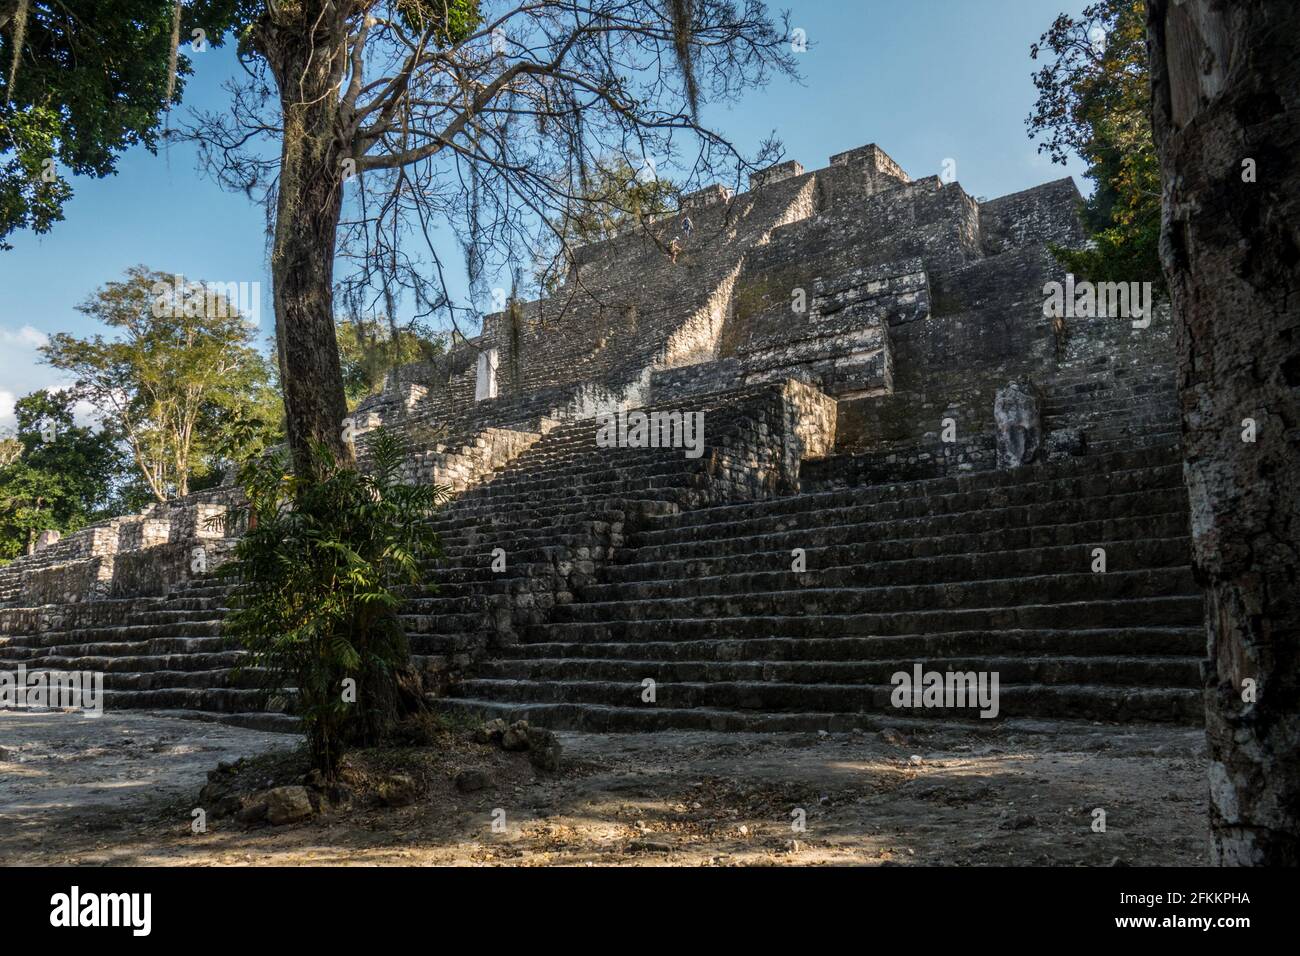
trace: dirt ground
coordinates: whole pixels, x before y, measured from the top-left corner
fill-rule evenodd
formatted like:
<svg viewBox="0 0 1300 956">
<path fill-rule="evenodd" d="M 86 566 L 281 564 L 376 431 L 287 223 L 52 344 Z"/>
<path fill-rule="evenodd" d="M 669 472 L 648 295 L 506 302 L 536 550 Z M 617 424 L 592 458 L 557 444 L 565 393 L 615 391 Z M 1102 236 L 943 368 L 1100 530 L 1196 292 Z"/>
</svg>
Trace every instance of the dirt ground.
<svg viewBox="0 0 1300 956">
<path fill-rule="evenodd" d="M 298 738 L 147 714 L 118 714 L 90 720 L 77 714 L 4 712 L 0 714 L 0 864 L 102 865 L 966 865 L 1205 865 L 1204 734 L 1183 728 L 1009 722 L 974 730 L 933 723 L 902 723 L 888 730 L 830 734 L 714 734 L 601 735 L 561 733 L 565 763 L 558 773 L 535 771 L 524 755 L 474 743 L 463 733 L 454 747 L 382 753 L 389 765 L 422 767 L 420 799 L 401 808 L 361 805 L 294 824 L 248 827 L 230 818 L 208 819 L 206 832 L 192 833 L 192 813 L 208 774 L 220 761 L 288 762 Z M 462 794 L 452 780 L 466 768 L 487 774 L 488 787 Z M 1095 810 L 1104 810 L 1105 832 L 1094 830 Z"/>
</svg>

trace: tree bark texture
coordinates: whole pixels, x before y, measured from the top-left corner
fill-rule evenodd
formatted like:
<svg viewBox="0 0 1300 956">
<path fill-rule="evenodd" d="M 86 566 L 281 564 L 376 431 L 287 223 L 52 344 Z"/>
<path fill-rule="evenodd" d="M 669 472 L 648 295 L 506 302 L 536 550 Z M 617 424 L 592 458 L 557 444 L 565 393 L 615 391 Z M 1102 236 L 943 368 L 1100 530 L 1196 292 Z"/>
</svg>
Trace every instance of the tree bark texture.
<svg viewBox="0 0 1300 956">
<path fill-rule="evenodd" d="M 1172 295 L 1195 574 L 1206 589 L 1207 658 L 1204 677 L 1209 765 L 1211 860 L 1218 865 L 1296 865 L 1300 860 L 1300 403 L 1300 46 L 1300 4 L 1292 0 L 1148 0 L 1153 122 L 1163 177 L 1162 261 Z"/>
</svg>

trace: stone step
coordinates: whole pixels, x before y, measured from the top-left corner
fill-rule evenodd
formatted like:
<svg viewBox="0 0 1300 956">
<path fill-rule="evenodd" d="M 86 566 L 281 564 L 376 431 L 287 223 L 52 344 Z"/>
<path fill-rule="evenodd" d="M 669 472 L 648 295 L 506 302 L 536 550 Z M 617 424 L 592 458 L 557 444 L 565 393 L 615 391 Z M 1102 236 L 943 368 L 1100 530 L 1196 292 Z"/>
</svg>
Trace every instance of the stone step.
<svg viewBox="0 0 1300 956">
<path fill-rule="evenodd" d="M 693 464 L 666 457 L 661 460 L 633 468 L 606 465 L 607 469 L 594 470 L 590 459 L 569 467 L 542 469 L 527 479 L 500 479 L 484 486 L 486 494 L 458 500 L 451 510 L 455 514 L 492 512 L 502 504 L 527 501 L 533 499 L 547 500 L 558 491 L 570 497 L 598 499 L 611 496 L 621 491 L 666 487 L 688 487 L 689 479 L 702 469 L 689 467 Z"/>
<path fill-rule="evenodd" d="M 1180 417 L 1176 414 L 1157 416 L 1135 414 L 1131 415 L 1095 415 L 1087 414 L 1055 419 L 1045 424 L 1045 428 L 1050 442 L 1051 436 L 1059 432 L 1082 432 L 1091 440 L 1108 439 L 1117 435 L 1150 436 L 1176 431 L 1180 428 Z"/>
<path fill-rule="evenodd" d="M 711 560 L 644 561 L 610 566 L 605 570 L 609 583 L 584 586 L 581 593 L 583 602 L 638 602 L 668 598 L 713 597 L 756 592 L 792 591 L 820 596 L 822 590 L 949 584 L 1011 578 L 1027 597 L 1041 592 L 1043 585 L 1068 586 L 1045 579 L 1074 573 L 1070 594 L 1082 587 L 1096 594 L 1090 580 L 1095 547 L 1105 548 L 1109 573 L 1157 570 L 1170 571 L 1161 579 L 1191 592 L 1186 564 L 1190 543 L 1185 536 L 1157 538 L 1146 535 L 1134 540 L 1093 540 L 1076 545 L 1003 551 L 965 551 L 933 557 L 882 558 L 883 553 L 903 554 L 908 541 L 854 544 L 831 549 L 815 549 L 806 555 L 808 571 L 792 572 L 790 551 L 744 552 Z M 501 576 L 499 581 L 482 580 L 464 584 L 441 583 L 434 593 L 409 598 L 404 609 L 424 615 L 463 614 L 481 610 L 490 595 L 524 589 L 527 579 Z M 821 558 L 844 558 L 844 564 L 822 567 Z M 447 619 L 453 626 L 464 619 Z M 938 538 L 940 548 L 949 542 Z"/>
<path fill-rule="evenodd" d="M 1129 382 L 1174 381 L 1176 372 L 1169 360 L 1155 360 L 1150 354 L 1141 352 L 1135 353 L 1121 348 L 1111 354 L 1083 363 L 1076 361 L 1070 362 L 1050 376 L 1048 381 L 1054 385 L 1084 382 L 1098 382 L 1105 384 Z"/>
<path fill-rule="evenodd" d="M 651 475 L 623 480 L 611 479 L 575 487 L 571 480 L 556 478 L 543 479 L 528 489 L 504 488 L 496 498 L 458 501 L 446 511 L 447 519 L 443 526 L 470 518 L 500 517 L 516 507 L 534 509 L 543 514 L 553 512 L 585 512 L 587 505 L 598 509 L 604 500 L 611 498 L 657 498 L 667 500 L 683 500 L 706 485 L 704 473 L 680 467 L 672 467 Z M 435 522 L 435 531 L 440 526 Z"/>
<path fill-rule="evenodd" d="M 935 584 L 901 584 L 853 587 L 798 587 L 776 591 L 739 590 L 676 596 L 649 583 L 628 586 L 637 596 L 606 600 L 588 600 L 556 607 L 553 620 L 560 624 L 629 621 L 654 621 L 770 615 L 784 616 L 867 613 L 893 610 L 904 613 L 919 609 L 1013 608 L 1019 605 L 1058 604 L 1075 601 L 1109 601 L 1163 595 L 1197 595 L 1190 567 L 1179 567 L 1093 573 L 1024 575 Z"/>
<path fill-rule="evenodd" d="M 1176 383 L 1176 372 L 1172 365 L 1165 363 L 1153 364 L 1149 355 L 1140 355 L 1141 364 L 1136 366 L 1108 359 L 1085 365 L 1074 365 L 1063 368 L 1054 373 L 1046 383 L 1050 392 L 1079 386 L 1095 389 L 1105 389 L 1127 385 L 1164 384 Z"/>
<path fill-rule="evenodd" d="M 205 669 L 186 668 L 177 670 L 153 669 L 131 672 L 109 671 L 103 673 L 105 691 L 140 691 L 162 689 L 190 689 L 223 688 L 257 689 L 265 686 L 265 673 L 259 669 L 249 668 L 237 670 L 227 667 Z M 28 674 L 43 672 L 64 671 L 66 668 L 47 666 L 42 661 L 40 666 L 28 667 Z"/>
<path fill-rule="evenodd" d="M 1041 417 L 1049 427 L 1060 421 L 1082 418 L 1112 418 L 1147 417 L 1158 420 L 1179 416 L 1179 409 L 1175 391 L 1171 388 L 1166 395 L 1119 395 L 1112 393 L 1105 393 L 1083 400 L 1071 398 L 1060 400 L 1049 398 L 1042 408 Z"/>
<path fill-rule="evenodd" d="M 564 535 L 572 536 L 583 533 L 607 531 L 612 523 L 626 521 L 625 512 L 603 512 L 598 516 L 587 518 L 576 512 L 558 511 L 548 515 L 540 515 L 530 510 L 520 510 L 516 522 L 467 522 L 461 526 L 439 532 L 439 541 L 444 551 L 455 553 L 457 549 L 470 546 L 486 538 L 494 538 L 507 534 L 529 542 L 552 543 L 545 540 L 548 535 L 554 537 Z"/>
<path fill-rule="evenodd" d="M 979 656 L 838 661 L 716 661 L 657 661 L 608 657 L 499 659 L 483 662 L 476 671 L 476 678 L 487 680 L 521 680 L 617 682 L 640 688 L 645 678 L 660 683 L 766 682 L 794 684 L 888 685 L 899 671 L 911 674 L 916 663 L 928 671 L 998 673 L 1000 686 L 1028 684 L 1066 684 L 1191 687 L 1199 680 L 1199 657 L 1080 656 L 1011 657 Z"/>
<path fill-rule="evenodd" d="M 845 489 L 689 510 L 653 519 L 654 530 L 684 525 L 694 526 L 789 514 L 824 513 L 833 520 L 844 519 L 846 510 L 870 511 L 871 520 L 881 520 L 887 517 L 935 517 L 939 515 L 1049 503 L 1058 505 L 1090 501 L 1105 514 L 1109 512 L 1108 502 L 1129 493 L 1180 490 L 1182 473 L 1178 466 L 1133 469 L 1107 473 L 1085 458 L 1080 466 L 1070 462 L 1071 470 L 1084 470 L 1085 474 L 1072 474 L 1008 484 L 1004 487 L 968 483 L 954 489 L 961 479 L 949 478 L 932 479 L 899 486 L 873 486 L 863 489 Z"/>
<path fill-rule="evenodd" d="M 168 597 L 202 597 L 219 596 L 227 592 L 230 587 L 230 580 L 214 575 L 193 579 L 180 588 L 169 593 Z"/>
<path fill-rule="evenodd" d="M 872 526 L 849 525 L 834 535 L 818 534 L 817 545 L 804 548 L 807 568 L 815 569 L 908 560 L 934 559 L 949 556 L 976 556 L 988 553 L 1070 549 L 1091 545 L 1122 550 L 1136 565 L 1137 542 L 1160 541 L 1146 550 L 1168 548 L 1168 540 L 1186 537 L 1187 513 L 1179 511 L 1133 519 L 1113 519 L 924 537 L 874 537 L 866 533 Z M 801 546 L 808 533 L 799 530 L 718 540 L 711 550 L 706 542 L 690 542 L 698 554 L 682 554 L 670 544 L 651 548 L 634 547 L 621 550 L 614 562 L 606 566 L 604 576 L 611 583 L 657 578 L 697 577 L 734 572 L 748 572 L 792 566 L 792 548 Z M 1182 552 L 1181 563 L 1187 562 L 1187 552 Z"/>
<path fill-rule="evenodd" d="M 915 556 L 903 547 L 911 542 L 875 542 L 809 550 L 805 555 L 806 571 L 792 571 L 789 551 L 747 552 L 706 561 L 654 562 L 612 565 L 605 573 L 610 583 L 583 588 L 583 599 L 592 601 L 624 599 L 662 592 L 663 597 L 787 589 L 951 582 L 1023 574 L 1034 575 L 1072 573 L 1092 565 L 1094 547 L 1106 550 L 1109 571 L 1186 566 L 1191 541 L 1185 535 L 1161 539 L 1103 540 L 1070 545 L 1012 550 L 962 550 L 935 555 Z M 944 547 L 949 539 L 921 539 Z"/>
<path fill-rule="evenodd" d="M 30 635 L 16 635 L 6 638 L 0 638 L 0 642 L 7 642 L 9 646 L 49 647 L 72 643 L 110 643 L 146 640 L 154 638 L 182 638 L 216 636 L 220 634 L 221 620 L 201 620 L 156 624 L 131 624 L 101 627 L 88 627 L 69 630 L 49 630 Z"/>
<path fill-rule="evenodd" d="M 454 632 L 440 629 L 434 633 L 422 633 L 413 631 L 408 628 L 408 643 L 413 656 L 428 657 L 461 654 L 477 650 L 482 647 L 488 635 L 482 630 Z"/>
<path fill-rule="evenodd" d="M 442 711 L 468 719 L 485 720 L 499 718 L 511 723 L 520 720 L 553 729 L 605 733 L 616 732 L 639 733 L 691 730 L 768 733 L 817 731 L 842 732 L 865 728 L 879 728 L 889 722 L 868 714 L 764 713 L 729 711 L 702 708 L 649 710 L 643 707 L 615 707 L 587 704 L 512 703 L 461 698 L 444 698 L 432 702 Z M 950 718 L 951 722 L 977 727 L 985 722 L 967 712 Z"/>
<path fill-rule="evenodd" d="M 1168 627 L 1155 626 L 1143 628 L 1068 629 L 955 631 L 881 636 L 839 636 L 823 638 L 761 636 L 697 640 L 578 643 L 574 642 L 521 643 L 501 649 L 502 659 L 608 657 L 629 660 L 662 661 L 853 661 L 908 657 L 914 660 L 971 654 L 1036 656 L 1054 654 L 1116 656 L 1128 653 L 1150 657 L 1182 657 L 1202 655 L 1206 641 L 1202 626 Z"/>
<path fill-rule="evenodd" d="M 227 612 L 228 608 L 212 606 L 200 609 L 187 609 L 161 608 L 135 611 L 132 615 L 133 622 L 144 624 L 160 624 L 205 621 L 221 621 Z"/>
<path fill-rule="evenodd" d="M 1093 441 L 1090 437 L 1088 447 L 1089 454 L 1107 454 L 1139 445 L 1150 447 L 1157 445 L 1173 448 L 1179 447 L 1182 439 L 1181 430 L 1171 430 L 1169 431 L 1114 439 Z"/>
<path fill-rule="evenodd" d="M 549 501 L 527 500 L 504 502 L 485 510 L 451 509 L 432 528 L 442 536 L 451 537 L 458 533 L 513 525 L 517 522 L 522 525 L 544 526 L 548 521 L 576 525 L 595 520 L 609 520 L 610 516 L 627 508 L 606 508 L 608 502 L 652 502 L 656 507 L 631 506 L 638 512 L 655 513 L 669 511 L 691 501 L 702 485 L 694 476 L 683 475 L 673 479 L 673 486 L 661 486 L 636 490 L 614 489 L 605 497 L 581 498 L 566 497 L 561 489 L 556 490 Z"/>
<path fill-rule="evenodd" d="M 480 552 L 486 547 L 502 546 L 511 554 L 530 550 L 542 554 L 552 552 L 555 547 L 573 545 L 579 542 L 590 541 L 592 535 L 619 534 L 616 522 L 585 522 L 565 520 L 548 524 L 527 522 L 521 527 L 512 529 L 509 525 L 490 525 L 440 538 L 440 549 L 446 558 L 464 558 Z M 436 560 L 424 562 L 426 567 L 440 567 Z"/>
<path fill-rule="evenodd" d="M 550 563 L 557 556 L 581 548 L 604 550 L 621 546 L 625 537 L 621 532 L 589 532 L 557 533 L 549 538 L 542 529 L 535 532 L 512 536 L 505 532 L 460 542 L 444 553 L 444 560 L 456 562 L 456 568 L 463 568 L 490 565 L 494 549 L 501 548 L 505 553 L 507 570 L 528 563 Z M 426 559 L 419 565 L 431 581 L 436 581 L 442 570 L 438 559 Z"/>
<path fill-rule="evenodd" d="M 639 707 L 649 713 L 684 715 L 697 711 L 756 712 L 760 714 L 803 713 L 949 718 L 977 716 L 978 708 L 919 707 L 899 708 L 892 705 L 893 685 L 784 684 L 771 682 L 672 682 L 655 685 L 655 703 L 640 703 L 644 687 L 639 683 L 588 681 L 508 681 L 470 680 L 459 686 L 467 701 L 498 702 L 512 708 L 524 703 L 571 707 L 586 705 L 633 710 Z M 1069 716 L 1076 719 L 1196 722 L 1204 705 L 1199 690 L 1174 687 L 1101 687 L 1090 685 L 1027 685 L 999 685 L 999 717 Z M 562 719 L 544 724 L 550 727 L 571 726 Z M 692 722 L 674 726 L 702 726 Z M 607 729 L 630 729 L 615 725 Z"/>
<path fill-rule="evenodd" d="M 1110 521 L 1114 537 L 1123 537 L 1125 523 L 1164 520 L 1174 507 L 1185 507 L 1185 500 L 1174 490 L 1153 490 L 1117 495 L 1105 501 L 1103 508 L 1085 498 L 997 508 L 989 507 L 927 515 L 925 509 L 888 503 L 874 508 L 845 507 L 794 515 L 779 514 L 763 517 L 739 517 L 729 522 L 724 514 L 699 515 L 695 523 L 672 525 L 656 521 L 635 535 L 629 560 L 638 560 L 645 549 L 661 549 L 656 553 L 659 560 L 669 556 L 662 549 L 677 549 L 678 557 L 693 557 L 708 554 L 716 541 L 733 541 L 735 553 L 764 539 L 778 538 L 792 547 L 845 543 L 852 540 L 880 541 L 991 534 L 1001 530 L 1017 530 L 1051 536 L 1047 529 Z"/>
<path fill-rule="evenodd" d="M 426 633 L 433 631 L 472 632 L 484 629 L 487 623 L 481 612 L 467 610 L 439 613 L 433 613 L 422 610 L 423 606 L 441 607 L 435 598 L 423 598 L 416 601 L 408 601 L 403 606 L 403 613 L 399 615 L 402 624 L 408 636 Z"/>
<path fill-rule="evenodd" d="M 521 630 L 521 639 L 528 642 L 570 642 L 688 640 L 756 637 L 823 637 L 881 635 L 980 630 L 1095 629 L 1109 627 L 1192 626 L 1202 621 L 1202 598 L 1198 596 L 1138 597 L 1121 600 L 1092 599 L 1087 601 L 864 613 L 818 613 L 809 608 L 795 615 L 761 614 L 708 617 L 647 619 L 640 617 L 586 621 L 567 620 L 527 626 Z M 580 605 L 560 605 L 557 611 Z"/>
<path fill-rule="evenodd" d="M 20 660 L 30 670 L 38 669 L 133 674 L 161 671 L 202 671 L 234 668 L 247 660 L 246 652 L 233 650 L 213 652 L 187 651 L 178 653 L 129 654 L 119 655 L 89 654 L 44 654 Z M 82 645 L 94 649 L 99 645 Z"/>
<path fill-rule="evenodd" d="M 232 688 L 153 688 L 145 690 L 111 690 L 106 687 L 104 691 L 104 710 L 138 709 L 204 711 L 212 713 L 243 713 L 266 709 L 266 692 L 258 689 Z"/>
<path fill-rule="evenodd" d="M 1102 383 L 1094 383 L 1097 387 L 1073 387 L 1055 388 L 1048 392 L 1042 408 L 1045 413 L 1052 414 L 1078 409 L 1088 409 L 1106 407 L 1118 409 L 1126 405 L 1130 407 L 1146 407 L 1154 409 L 1178 408 L 1178 395 L 1176 387 L 1172 382 L 1158 382 L 1152 381 L 1117 385 L 1106 385 Z"/>
<path fill-rule="evenodd" d="M 166 598 L 157 608 L 151 610 L 138 612 L 143 614 L 158 613 L 167 613 L 186 614 L 210 611 L 217 613 L 223 613 L 227 610 L 228 592 L 222 594 L 205 597 Z"/>
<path fill-rule="evenodd" d="M 84 656 L 116 657 L 121 656 L 146 656 L 193 653 L 197 654 L 221 652 L 239 649 L 238 641 L 232 638 L 220 637 L 205 638 L 166 638 L 137 641 L 77 643 L 56 644 L 44 646 L 38 645 L 7 644 L 0 638 L 0 660 L 22 661 L 43 659 L 47 655 L 75 657 Z"/>
</svg>

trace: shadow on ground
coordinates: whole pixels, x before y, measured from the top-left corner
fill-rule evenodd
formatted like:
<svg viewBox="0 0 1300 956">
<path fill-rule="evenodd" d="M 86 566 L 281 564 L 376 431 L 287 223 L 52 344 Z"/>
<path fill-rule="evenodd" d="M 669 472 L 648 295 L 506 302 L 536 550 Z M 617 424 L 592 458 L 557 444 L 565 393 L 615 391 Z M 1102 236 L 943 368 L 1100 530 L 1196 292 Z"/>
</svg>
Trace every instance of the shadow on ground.
<svg viewBox="0 0 1300 956">
<path fill-rule="evenodd" d="M 695 733 L 640 735 L 561 734 L 566 764 L 558 774 L 536 771 L 523 756 L 482 746 L 440 756 L 436 776 L 414 804 L 397 808 L 363 807 L 281 827 L 246 828 L 232 819 L 209 820 L 207 833 L 192 833 L 192 813 L 209 770 L 219 762 L 295 748 L 294 737 L 135 713 L 88 719 L 77 714 L 0 712 L 0 863 L 70 865 L 820 865 L 1202 865 L 1206 862 L 1203 733 L 1182 728 L 1008 722 L 984 729 L 915 722 L 882 732 L 776 735 Z M 480 769 L 491 783 L 485 789 L 463 794 L 452 784 L 456 771 Z M 1096 831 L 1097 809 L 1105 812 L 1105 832 Z"/>
</svg>

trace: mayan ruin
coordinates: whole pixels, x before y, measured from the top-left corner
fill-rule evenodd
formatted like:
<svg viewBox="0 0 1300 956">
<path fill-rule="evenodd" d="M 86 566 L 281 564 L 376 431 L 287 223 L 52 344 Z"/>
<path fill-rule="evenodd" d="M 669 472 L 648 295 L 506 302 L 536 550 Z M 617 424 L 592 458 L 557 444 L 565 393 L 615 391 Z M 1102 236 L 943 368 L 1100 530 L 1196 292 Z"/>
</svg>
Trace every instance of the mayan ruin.
<svg viewBox="0 0 1300 956">
<path fill-rule="evenodd" d="M 451 708 L 565 729 L 847 730 L 890 716 L 891 674 L 915 658 L 945 672 L 999 671 L 1004 715 L 1196 722 L 1199 596 L 1191 578 L 1168 323 L 1104 315 L 1070 319 L 1060 332 L 1043 312 L 1044 285 L 1066 278 L 1047 246 L 1079 244 L 1078 193 L 1068 178 L 982 203 L 935 175 L 914 181 L 877 145 L 864 145 L 808 173 L 794 160 L 755 175 L 747 194 L 707 188 L 649 229 L 581 248 L 575 272 L 555 296 L 487 317 L 483 331 L 434 364 L 402 367 L 348 422 L 363 451 L 368 431 L 384 425 L 409 437 L 411 477 L 457 490 L 438 522 L 449 574 L 401 609 L 415 656 Z M 222 582 L 213 574 L 232 543 L 209 522 L 239 491 L 223 486 L 149 512 L 78 531 L 0 569 L 5 660 L 28 669 L 104 670 L 105 707 L 189 710 L 250 725 L 274 725 L 275 708 L 233 673 L 240 651 L 221 638 Z M 678 447 L 596 449 L 600 415 L 634 409 L 702 415 L 705 453 L 696 459 Z M 694 225 L 675 262 L 660 251 L 680 233 L 684 216 Z M 1116 552 L 1104 575 L 1092 571 L 1097 547 Z M 641 705 L 645 678 L 657 683 L 656 706 Z M 1000 416 L 1011 388 L 1025 395 Z"/>
<path fill-rule="evenodd" d="M 796 910 L 867 906 L 886 941 L 992 927 L 1044 939 L 1161 928 L 1206 932 L 1283 926 L 1286 891 L 1268 870 L 1300 865 L 1300 214 L 1300 7 L 1288 0 L 941 0 L 928 4 L 667 0 L 0 0 L 0 683 L 0 876 L 16 931 L 187 942 L 257 932 L 259 942 L 373 946 L 387 914 L 509 912 L 519 934 L 562 912 L 590 935 L 591 912 L 626 930 L 663 895 L 690 916 L 747 915 L 732 868 L 779 868 L 772 892 Z M 635 891 L 615 877 L 597 887 L 457 881 L 454 868 L 695 870 L 713 892 Z M 811 871 L 861 872 L 837 899 Z"/>
</svg>

